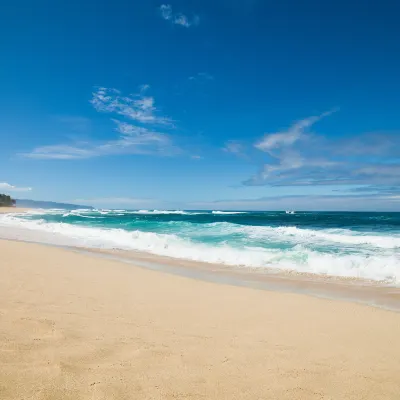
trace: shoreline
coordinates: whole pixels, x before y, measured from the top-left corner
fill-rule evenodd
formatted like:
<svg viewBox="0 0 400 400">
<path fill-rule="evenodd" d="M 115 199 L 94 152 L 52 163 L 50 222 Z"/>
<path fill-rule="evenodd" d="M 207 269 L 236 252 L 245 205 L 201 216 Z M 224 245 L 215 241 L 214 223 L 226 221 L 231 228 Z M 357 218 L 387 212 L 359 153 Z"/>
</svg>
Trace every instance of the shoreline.
<svg viewBox="0 0 400 400">
<path fill-rule="evenodd" d="M 166 257 L 145 253 L 117 250 L 103 250 L 88 248 L 78 248 L 76 251 L 100 254 L 114 260 L 127 263 L 144 268 L 213 283 L 277 292 L 300 294 L 320 298 L 361 304 L 396 312 L 400 312 L 400 287 L 373 281 L 368 281 L 355 278 L 347 279 L 336 277 L 311 274 L 304 274 L 276 271 L 270 271 L 228 266 L 221 264 L 204 263 Z"/>
<path fill-rule="evenodd" d="M 398 313 L 400 313 L 400 287 L 375 281 L 369 281 L 356 278 L 345 278 L 312 274 L 303 274 L 278 271 L 271 272 L 254 268 L 234 267 L 221 264 L 204 263 L 188 260 L 156 255 L 144 252 L 121 250 L 110 250 L 41 242 L 30 240 L 11 238 L 5 238 L 0 235 L 0 240 L 47 246 L 51 248 L 61 249 L 80 254 L 118 262 L 149 270 L 212 283 L 275 292 L 304 295 L 318 298 L 364 305 Z"/>
<path fill-rule="evenodd" d="M 81 244 L 81 238 L 75 238 L 71 236 L 65 236 L 59 233 L 41 231 L 24 227 L 7 226 L 7 234 L 2 234 L 0 224 L 0 239 L 13 240 L 18 240 L 35 243 L 53 245 L 58 247 L 79 248 L 101 252 L 114 252 L 122 254 L 131 254 L 140 258 L 153 257 L 166 263 L 183 264 L 190 266 L 206 266 L 229 271 L 242 272 L 251 274 L 255 272 L 262 275 L 275 276 L 291 279 L 310 280 L 324 282 L 342 282 L 347 284 L 352 283 L 357 284 L 388 287 L 400 287 L 400 281 L 398 284 L 388 280 L 378 280 L 352 276 L 329 275 L 329 274 L 306 272 L 302 272 L 294 270 L 269 267 L 264 267 L 239 265 L 201 261 L 159 254 L 148 251 L 119 249 L 110 247 L 108 248 L 85 246 Z M 14 210 L 13 213 L 21 213 L 34 211 L 34 209 L 19 209 L 20 211 Z M 40 236 L 40 241 L 37 237 Z"/>
<path fill-rule="evenodd" d="M 138 236 L 139 246 L 131 246 L 130 230 L 116 229 L 115 234 L 123 233 L 118 241 L 103 236 L 107 232 L 107 228 L 70 223 L 63 225 L 63 221 L 54 222 L 54 226 L 49 229 L 38 227 L 36 223 L 16 224 L 6 220 L 4 224 L 0 221 L 0 238 L 14 239 L 73 247 L 97 249 L 118 250 L 122 253 L 127 252 L 138 255 L 150 255 L 168 262 L 179 263 L 183 262 L 188 265 L 211 265 L 238 271 L 244 270 L 249 273 L 254 272 L 271 275 L 278 275 L 301 280 L 305 279 L 326 282 L 341 282 L 368 285 L 389 286 L 400 287 L 400 280 L 398 268 L 394 268 L 393 259 L 389 259 L 387 254 L 382 256 L 384 260 L 374 259 L 368 259 L 362 260 L 374 267 L 375 261 L 375 271 L 370 271 L 361 264 L 355 255 L 354 260 L 343 251 L 343 260 L 335 260 L 333 270 L 330 264 L 329 251 L 326 255 L 328 267 L 326 266 L 323 257 L 317 258 L 311 254 L 309 262 L 307 252 L 300 254 L 305 260 L 305 268 L 300 261 L 296 265 L 296 260 L 292 262 L 290 253 L 287 258 L 288 264 L 280 265 L 280 260 L 276 261 L 276 268 L 269 259 L 260 264 L 256 256 L 256 262 L 246 257 L 242 260 L 242 254 L 229 254 L 227 259 L 224 254 L 215 254 L 211 257 L 203 257 L 196 246 L 183 249 L 187 252 L 180 255 L 182 249 L 170 247 L 172 251 L 168 250 L 170 245 L 159 240 L 155 233 L 154 243 L 150 243 L 147 237 Z M 46 210 L 38 209 L 11 209 L 15 213 L 46 214 Z M 96 229 L 100 231 L 101 239 L 99 243 L 96 239 L 99 233 Z M 395 244 L 389 243 L 388 249 L 395 248 Z M 379 261 L 387 262 L 378 268 Z M 346 240 L 342 243 L 342 247 L 346 248 Z M 2 227 L 6 228 L 6 233 L 2 233 Z M 227 250 L 236 250 L 234 246 Z M 211 250 L 222 250 L 217 247 Z M 70 215 L 69 210 L 68 212 L 63 217 Z M 385 249 L 385 245 L 377 247 Z M 139 234 L 146 233 L 138 230 Z M 186 246 L 193 243 L 185 243 Z M 201 252 L 207 254 L 207 250 Z M 2 212 L 7 214 L 7 210 Z M 379 240 L 379 236 L 375 239 Z"/>
<path fill-rule="evenodd" d="M 0 226 L 0 239 L 30 243 L 43 244 L 82 253 L 86 253 L 116 261 L 135 265 L 144 268 L 203 281 L 275 292 L 305 294 L 313 297 L 344 301 L 366 305 L 396 312 L 400 312 L 400 286 L 386 282 L 308 273 L 302 273 L 268 268 L 244 267 L 202 262 L 153 254 L 154 253 L 128 250 L 105 249 L 86 247 L 76 240 L 66 237 L 19 227 L 6 228 L 3 233 Z M 16 208 L 0 208 L 0 213 L 17 213 L 33 211 L 32 209 Z"/>
<path fill-rule="evenodd" d="M 83 254 L 88 254 L 152 270 L 202 281 L 234 286 L 245 287 L 261 290 L 286 293 L 302 294 L 319 298 L 343 301 L 366 305 L 395 312 L 400 312 L 400 286 L 389 282 L 369 280 L 358 278 L 288 271 L 270 268 L 246 267 L 196 261 L 159 255 L 148 252 L 129 250 L 92 248 L 82 245 L 79 240 L 47 232 L 40 232 L 22 227 L 15 227 L 7 228 L 7 232 L 3 233 L 0 226 L 0 240 L 6 240 L 37 244 L 43 244 L 51 247 L 60 248 Z M 17 213 L 35 211 L 32 209 L 14 208 L 0 208 L 0 213 Z"/>
<path fill-rule="evenodd" d="M 164 273 L 105 258 L 90 252 L 74 251 L 47 245 L 0 240 L 0 276 L 7 277 L 0 280 L 0 397 L 15 400 L 22 398 L 63 400 L 68 399 L 164 399 L 183 398 L 193 400 L 208 399 L 251 400 L 255 399 L 310 400 L 341 398 L 350 400 L 383 398 L 392 400 L 398 399 L 400 368 L 400 314 L 364 305 L 317 298 L 300 294 L 232 286 Z"/>
</svg>

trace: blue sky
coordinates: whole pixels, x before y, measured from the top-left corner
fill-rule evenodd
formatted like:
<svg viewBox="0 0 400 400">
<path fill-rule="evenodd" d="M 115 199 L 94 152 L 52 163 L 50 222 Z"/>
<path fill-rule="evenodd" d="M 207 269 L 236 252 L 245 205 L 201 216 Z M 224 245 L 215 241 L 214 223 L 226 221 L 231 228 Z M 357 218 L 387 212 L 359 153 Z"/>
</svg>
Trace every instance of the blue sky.
<svg viewBox="0 0 400 400">
<path fill-rule="evenodd" d="M 0 190 L 19 198 L 83 203 L 101 207 L 221 209 L 299 209 L 400 210 L 400 29 L 398 23 L 400 4 L 393 1 L 349 2 L 237 0 L 125 1 L 65 1 L 8 2 L 2 9 L 1 35 L 2 39 L 0 146 Z"/>
</svg>

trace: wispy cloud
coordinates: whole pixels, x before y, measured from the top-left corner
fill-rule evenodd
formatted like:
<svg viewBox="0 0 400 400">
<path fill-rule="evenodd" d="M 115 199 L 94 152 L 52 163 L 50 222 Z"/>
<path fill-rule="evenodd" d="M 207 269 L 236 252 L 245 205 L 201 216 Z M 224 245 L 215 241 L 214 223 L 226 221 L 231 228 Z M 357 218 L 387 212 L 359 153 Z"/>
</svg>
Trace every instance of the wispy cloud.
<svg viewBox="0 0 400 400">
<path fill-rule="evenodd" d="M 159 9 L 162 17 L 162 18 L 176 25 L 180 25 L 180 26 L 188 28 L 192 26 L 198 25 L 200 20 L 198 16 L 195 16 L 191 19 L 187 16 L 181 13 L 174 13 L 170 4 L 162 4 Z"/>
<path fill-rule="evenodd" d="M 99 88 L 93 94 L 91 103 L 97 111 L 109 113 L 118 118 L 110 118 L 115 125 L 116 137 L 107 141 L 93 140 L 45 146 L 40 146 L 27 153 L 20 154 L 26 158 L 37 159 L 48 159 L 69 160 L 121 154 L 148 154 L 168 156 L 178 153 L 179 149 L 173 143 L 170 135 L 158 129 L 161 124 L 166 128 L 171 126 L 171 120 L 158 114 L 153 97 L 144 95 L 149 90 L 149 85 L 141 85 L 139 94 L 128 96 L 122 96 L 119 90 L 115 89 Z M 128 122 L 118 119 L 122 117 L 135 123 Z"/>
<path fill-rule="evenodd" d="M 325 112 L 320 115 L 316 116 L 309 117 L 302 120 L 296 122 L 291 126 L 287 130 L 275 133 L 270 133 L 265 135 L 262 140 L 261 140 L 255 144 L 255 147 L 261 150 L 269 153 L 275 149 L 277 149 L 295 144 L 302 137 L 306 131 L 310 127 L 323 118 L 331 114 L 337 110 L 330 110 L 332 111 Z"/>
<path fill-rule="evenodd" d="M 33 188 L 27 187 L 18 187 L 5 182 L 0 182 L 0 191 L 11 192 L 18 192 L 31 191 L 32 189 Z"/>
<path fill-rule="evenodd" d="M 283 181 L 282 177 L 289 171 L 298 170 L 306 164 L 309 166 L 311 162 L 314 167 L 320 167 L 320 164 L 326 161 L 316 159 L 312 160 L 306 160 L 302 153 L 297 150 L 295 146 L 298 142 L 305 139 L 307 130 L 324 117 L 331 115 L 333 111 L 329 111 L 316 116 L 309 117 L 293 123 L 288 129 L 278 132 L 265 134 L 263 138 L 253 146 L 269 155 L 270 161 L 262 166 L 261 171 L 255 176 L 244 183 L 250 185 L 277 184 Z"/>
<path fill-rule="evenodd" d="M 92 95 L 91 103 L 96 110 L 100 112 L 115 113 L 127 118 L 131 119 L 144 124 L 172 125 L 172 120 L 167 117 L 156 115 L 160 112 L 156 109 L 154 97 L 145 95 L 150 85 L 141 85 L 139 93 L 127 96 L 122 96 L 120 91 L 116 89 L 101 87 L 96 90 Z"/>
<path fill-rule="evenodd" d="M 253 146 L 266 154 L 266 161 L 261 167 L 259 172 L 243 183 L 247 185 L 296 186 L 329 185 L 377 185 L 381 187 L 391 185 L 400 185 L 400 136 L 398 132 L 376 135 L 370 133 L 348 138 L 327 137 L 310 133 L 310 128 L 323 118 L 331 115 L 333 110 L 320 115 L 307 118 L 297 122 L 284 131 L 267 134 Z"/>
<path fill-rule="evenodd" d="M 36 148 L 32 152 L 23 154 L 22 155 L 28 158 L 39 159 L 57 159 L 61 160 L 82 159 L 109 155 L 128 154 L 138 154 L 171 155 L 176 154 L 179 150 L 172 143 L 170 136 L 164 133 L 158 132 L 117 120 L 113 120 L 117 126 L 115 130 L 118 134 L 117 139 L 102 142 L 98 141 L 86 142 L 82 142 L 71 145 L 64 145 L 44 146 Z"/>
<path fill-rule="evenodd" d="M 244 149 L 244 144 L 239 141 L 235 140 L 231 140 L 227 142 L 226 142 L 223 148 L 224 151 L 230 153 L 237 155 L 241 155 L 243 153 Z"/>
<path fill-rule="evenodd" d="M 97 154 L 94 149 L 89 147 L 93 146 L 85 143 L 84 144 L 70 145 L 65 144 L 58 145 L 40 146 L 32 150 L 32 152 L 26 153 L 21 153 L 20 155 L 27 158 L 38 159 L 57 159 L 62 160 L 77 159 L 93 157 Z"/>
<path fill-rule="evenodd" d="M 143 84 L 139 86 L 140 92 L 142 94 L 143 94 L 150 89 L 150 85 L 148 84 Z"/>
<path fill-rule="evenodd" d="M 171 5 L 164 4 L 160 6 L 160 10 L 162 17 L 166 20 L 171 20 L 173 16 L 172 12 L 172 8 Z"/>
<path fill-rule="evenodd" d="M 195 75 L 189 77 L 188 79 L 192 81 L 204 82 L 207 81 L 214 80 L 214 76 L 211 75 L 211 74 L 204 72 L 200 72 Z"/>
</svg>

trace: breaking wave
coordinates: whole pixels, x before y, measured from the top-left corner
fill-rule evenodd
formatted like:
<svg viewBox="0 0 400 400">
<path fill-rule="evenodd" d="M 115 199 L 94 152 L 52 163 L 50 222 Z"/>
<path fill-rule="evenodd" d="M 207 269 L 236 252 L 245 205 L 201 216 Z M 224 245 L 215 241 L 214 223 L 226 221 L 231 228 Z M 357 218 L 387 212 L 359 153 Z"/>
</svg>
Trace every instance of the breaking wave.
<svg viewBox="0 0 400 400">
<path fill-rule="evenodd" d="M 64 210 L 52 210 L 48 212 L 39 211 L 31 214 L 10 214 L 0 215 L 0 227 L 21 228 L 35 231 L 37 240 L 41 241 L 40 232 L 50 236 L 60 244 L 72 243 L 85 247 L 144 251 L 158 255 L 204 262 L 256 268 L 269 268 L 307 273 L 322 274 L 344 277 L 352 277 L 400 283 L 400 232 L 362 232 L 349 229 L 321 229 L 301 228 L 294 226 L 265 226 L 243 225 L 227 222 L 218 222 L 218 216 L 212 223 L 192 223 L 193 217 L 187 221 L 155 221 L 150 222 L 139 216 L 148 214 L 161 215 L 172 214 L 185 216 L 197 214 L 183 211 L 143 210 L 136 212 L 121 210 L 75 210 L 68 212 Z M 128 218 L 129 224 L 118 222 L 121 215 Z M 73 218 L 73 222 L 63 222 L 69 218 Z"/>
</svg>

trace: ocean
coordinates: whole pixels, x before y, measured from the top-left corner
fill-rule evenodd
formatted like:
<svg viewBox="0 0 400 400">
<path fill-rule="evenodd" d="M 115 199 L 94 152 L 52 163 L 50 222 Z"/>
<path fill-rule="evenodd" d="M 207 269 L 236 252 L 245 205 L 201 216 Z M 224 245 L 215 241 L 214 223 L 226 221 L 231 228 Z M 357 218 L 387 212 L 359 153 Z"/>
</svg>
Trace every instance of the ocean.
<svg viewBox="0 0 400 400">
<path fill-rule="evenodd" d="M 83 247 L 143 251 L 158 255 L 210 263 L 218 263 L 230 266 L 264 269 L 271 272 L 287 271 L 344 277 L 359 278 L 396 284 L 400 284 L 400 213 L 336 212 L 257 212 L 138 210 L 95 210 L 81 209 L 72 211 L 60 210 L 35 210 L 26 214 L 0 214 L 0 227 L 26 228 L 34 232 L 40 242 L 40 232 L 53 235 L 59 244 L 68 244 L 70 238 Z"/>
</svg>

